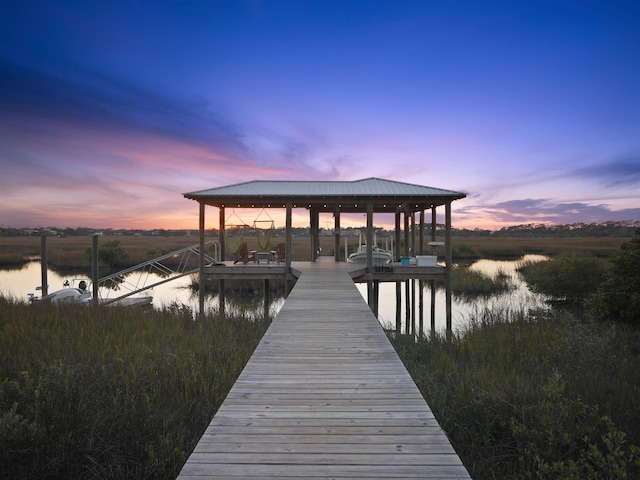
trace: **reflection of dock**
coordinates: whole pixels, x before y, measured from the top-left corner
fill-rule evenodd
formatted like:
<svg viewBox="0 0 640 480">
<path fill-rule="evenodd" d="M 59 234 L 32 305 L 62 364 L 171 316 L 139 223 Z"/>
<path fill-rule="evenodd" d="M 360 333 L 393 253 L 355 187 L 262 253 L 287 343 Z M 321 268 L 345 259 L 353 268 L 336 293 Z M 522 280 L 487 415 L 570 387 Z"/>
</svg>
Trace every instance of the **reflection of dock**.
<svg viewBox="0 0 640 480">
<path fill-rule="evenodd" d="M 359 267 L 331 261 L 292 264 L 299 278 L 283 306 L 182 470 L 180 479 L 219 478 L 469 478 L 468 474 L 385 335 L 381 327 L 355 286 L 352 277 Z M 252 269 L 262 269 L 262 275 L 272 269 L 285 268 L 275 265 L 257 265 L 238 268 L 208 267 L 206 273 L 235 271 L 237 275 L 260 274 Z"/>
</svg>

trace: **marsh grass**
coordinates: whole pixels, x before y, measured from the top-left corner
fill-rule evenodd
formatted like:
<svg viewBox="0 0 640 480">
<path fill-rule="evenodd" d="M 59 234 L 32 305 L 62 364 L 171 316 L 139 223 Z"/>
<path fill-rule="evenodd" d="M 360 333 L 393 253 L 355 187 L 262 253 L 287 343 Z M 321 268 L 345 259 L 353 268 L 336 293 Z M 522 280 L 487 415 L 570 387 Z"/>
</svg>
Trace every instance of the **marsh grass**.
<svg viewBox="0 0 640 480">
<path fill-rule="evenodd" d="M 436 334 L 417 340 L 405 337 L 391 338 L 397 351 L 475 480 L 500 478 L 519 479 L 595 478 L 631 479 L 640 476 L 640 413 L 637 401 L 640 390 L 639 336 L 627 327 L 580 321 L 568 314 L 488 309 L 477 313 L 464 331 L 447 335 Z"/>
<path fill-rule="evenodd" d="M 617 251 L 624 242 L 629 241 L 629 237 L 530 237 L 526 238 L 477 236 L 479 237 L 453 237 L 453 250 L 461 253 L 460 258 L 467 258 L 516 259 L 527 254 L 538 254 L 550 256 L 571 253 L 582 255 L 600 257 L 609 257 Z"/>
<path fill-rule="evenodd" d="M 572 254 L 563 254 L 542 262 L 520 261 L 516 268 L 526 281 L 532 291 L 546 295 L 560 302 L 578 304 L 582 303 L 591 295 L 596 292 L 605 277 L 610 265 L 608 260 L 591 256 Z"/>
<path fill-rule="evenodd" d="M 492 276 L 470 269 L 468 264 L 456 264 L 452 271 L 452 292 L 459 298 L 463 300 L 469 300 L 481 297 L 487 297 L 507 292 L 515 288 L 510 276 L 503 271 L 498 271 L 496 275 Z"/>
<path fill-rule="evenodd" d="M 0 473 L 3 478 L 72 478 L 169 479 L 175 477 L 252 353 L 267 327 L 267 323 L 236 318 L 210 317 L 195 323 L 189 307 L 174 305 L 162 311 L 112 308 L 90 308 L 68 304 L 58 308 L 45 305 L 27 305 L 0 298 Z"/>
<path fill-rule="evenodd" d="M 6 252 L 4 253 L 0 253 L 0 268 L 7 269 L 7 270 L 14 269 L 20 269 L 33 260 L 33 257 L 26 256 L 19 253 L 10 253 Z"/>
</svg>

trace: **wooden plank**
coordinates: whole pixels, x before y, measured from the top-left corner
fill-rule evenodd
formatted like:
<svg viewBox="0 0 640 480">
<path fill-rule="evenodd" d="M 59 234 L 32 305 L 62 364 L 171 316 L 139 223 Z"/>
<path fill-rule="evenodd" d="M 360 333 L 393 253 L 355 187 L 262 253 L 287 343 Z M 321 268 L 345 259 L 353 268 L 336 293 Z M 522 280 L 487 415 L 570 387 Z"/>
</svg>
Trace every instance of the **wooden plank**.
<svg viewBox="0 0 640 480">
<path fill-rule="evenodd" d="M 332 261 L 296 266 L 302 273 L 291 293 L 182 470 L 179 480 L 234 478 L 274 479 L 279 478 L 336 479 L 471 478 L 373 315 L 349 276 L 349 267 Z"/>
</svg>

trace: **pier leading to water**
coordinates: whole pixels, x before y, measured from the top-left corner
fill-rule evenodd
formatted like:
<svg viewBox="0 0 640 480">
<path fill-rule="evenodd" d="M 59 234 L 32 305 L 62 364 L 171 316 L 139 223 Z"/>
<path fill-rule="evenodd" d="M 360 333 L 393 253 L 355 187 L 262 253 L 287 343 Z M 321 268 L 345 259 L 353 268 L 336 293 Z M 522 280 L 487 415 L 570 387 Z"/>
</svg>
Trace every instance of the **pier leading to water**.
<svg viewBox="0 0 640 480">
<path fill-rule="evenodd" d="M 179 479 L 259 478 L 352 479 L 452 478 L 469 479 L 469 475 L 387 338 L 382 328 L 354 284 L 347 264 L 330 261 L 307 262 L 295 286 L 182 470 Z"/>
</svg>

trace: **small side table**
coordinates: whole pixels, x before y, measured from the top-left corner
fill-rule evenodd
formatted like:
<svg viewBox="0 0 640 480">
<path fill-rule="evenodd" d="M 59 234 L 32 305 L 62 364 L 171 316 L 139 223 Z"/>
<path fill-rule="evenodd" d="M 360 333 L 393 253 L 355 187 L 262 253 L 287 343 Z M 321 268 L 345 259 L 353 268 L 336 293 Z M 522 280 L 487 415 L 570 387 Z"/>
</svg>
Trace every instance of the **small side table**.
<svg viewBox="0 0 640 480">
<path fill-rule="evenodd" d="M 272 253 L 268 251 L 257 251 L 255 255 L 256 263 L 260 263 L 263 259 L 267 262 L 265 263 L 270 263 L 272 258 Z"/>
</svg>

